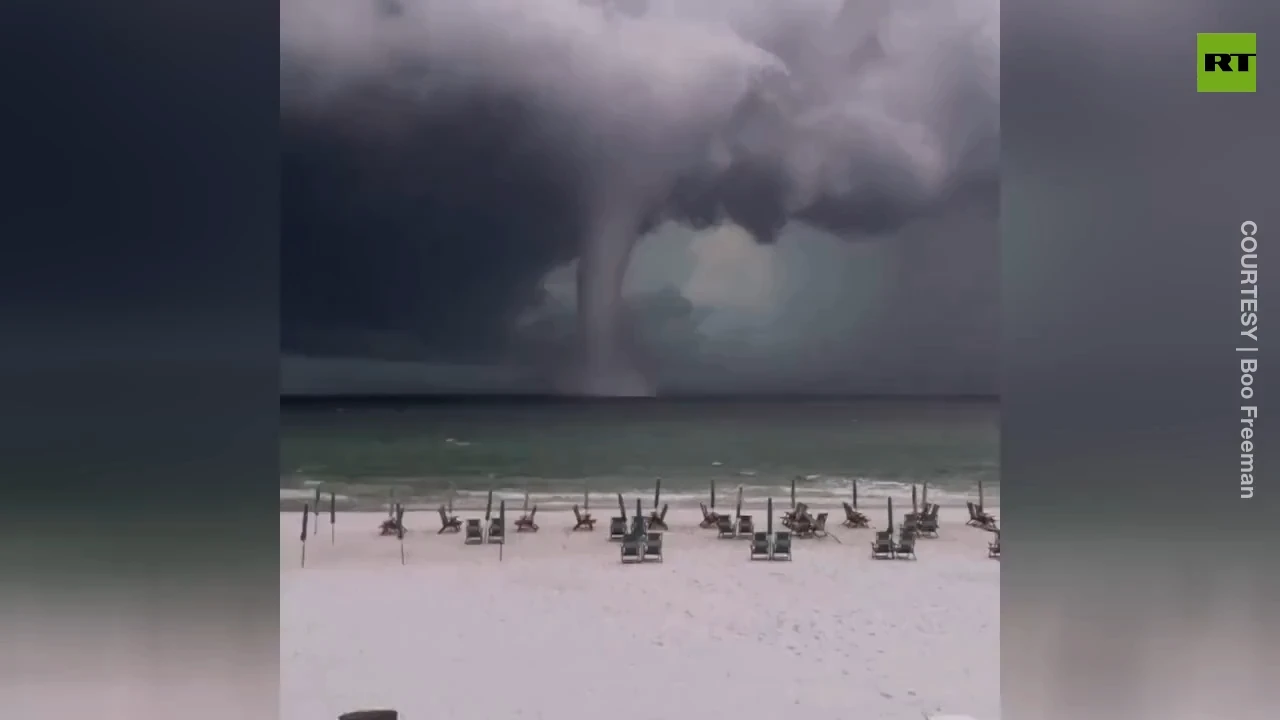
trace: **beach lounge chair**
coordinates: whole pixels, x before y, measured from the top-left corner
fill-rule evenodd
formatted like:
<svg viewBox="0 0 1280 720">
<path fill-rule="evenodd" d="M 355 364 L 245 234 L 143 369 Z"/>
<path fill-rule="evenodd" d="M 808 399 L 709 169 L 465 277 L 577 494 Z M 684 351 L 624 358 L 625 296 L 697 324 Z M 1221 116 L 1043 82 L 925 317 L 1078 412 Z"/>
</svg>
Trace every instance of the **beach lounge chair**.
<svg viewBox="0 0 1280 720">
<path fill-rule="evenodd" d="M 1001 555 L 1001 536 L 999 531 L 995 531 L 995 540 L 989 543 L 989 551 L 988 556 L 991 558 L 999 559 Z"/>
<path fill-rule="evenodd" d="M 736 537 L 735 531 L 736 529 L 732 518 L 728 515 L 718 516 L 717 522 L 718 538 L 731 538 Z"/>
<path fill-rule="evenodd" d="M 655 511 L 650 514 L 648 521 L 648 527 L 656 527 L 663 530 L 669 529 L 664 519 L 669 506 L 665 503 L 660 511 Z"/>
<path fill-rule="evenodd" d="M 895 559 L 903 559 L 908 558 L 913 560 L 917 559 L 915 553 L 915 544 L 916 536 L 915 532 L 908 530 L 904 528 L 898 540 L 894 545 L 893 552 Z"/>
<path fill-rule="evenodd" d="M 806 513 L 806 514 L 798 516 L 794 518 L 790 527 L 794 536 L 801 538 L 810 538 L 814 536 L 815 519 Z"/>
<path fill-rule="evenodd" d="M 785 560 L 790 561 L 792 558 L 792 533 L 785 531 L 780 531 L 775 534 L 772 549 L 770 555 L 770 560 Z"/>
<path fill-rule="evenodd" d="M 894 553 L 894 543 L 891 531 L 881 531 L 876 533 L 875 539 L 871 541 L 872 553 L 872 557 L 878 559 L 885 559 L 892 558 Z"/>
<path fill-rule="evenodd" d="M 472 518 L 466 520 L 464 544 L 479 544 L 483 543 L 483 530 L 480 519 L 476 518 Z"/>
<path fill-rule="evenodd" d="M 936 512 L 922 516 L 916 525 L 916 530 L 918 534 L 924 537 L 934 538 L 938 537 L 939 531 L 939 526 Z"/>
<path fill-rule="evenodd" d="M 700 503 L 700 507 L 703 517 L 700 527 L 706 529 L 716 527 L 718 522 L 719 514 L 713 511 L 710 511 L 705 503 Z"/>
<path fill-rule="evenodd" d="M 573 528 L 574 531 L 583 530 L 593 531 L 595 522 L 589 513 L 584 513 L 580 510 L 579 506 L 575 504 L 573 510 L 575 517 L 575 524 Z"/>
<path fill-rule="evenodd" d="M 623 538 L 621 545 L 621 562 L 625 563 L 636 562 L 642 562 L 643 545 L 642 536 L 629 535 Z"/>
<path fill-rule="evenodd" d="M 488 542 L 496 544 L 503 543 L 505 535 L 505 529 L 500 518 L 496 517 L 491 519 L 488 534 Z"/>
<path fill-rule="evenodd" d="M 823 512 L 818 514 L 810 528 L 810 536 L 817 538 L 825 538 L 828 534 L 826 529 L 826 525 L 829 513 Z"/>
<path fill-rule="evenodd" d="M 461 520 L 455 516 L 448 515 L 445 505 L 441 505 L 438 509 L 442 527 L 437 534 L 442 534 L 446 532 L 457 532 L 461 530 L 462 524 Z"/>
<path fill-rule="evenodd" d="M 626 519 L 620 516 L 610 518 L 609 540 L 624 540 L 627 533 Z"/>
<path fill-rule="evenodd" d="M 869 522 L 868 518 L 863 514 L 853 508 L 851 504 L 844 502 L 843 506 L 846 516 L 846 518 L 843 524 L 847 527 L 852 528 L 864 528 L 868 526 Z"/>
<path fill-rule="evenodd" d="M 754 525 L 752 515 L 743 515 L 738 518 L 736 530 L 738 536 L 751 536 L 754 532 Z"/>
<path fill-rule="evenodd" d="M 764 532 L 754 532 L 752 536 L 750 552 L 750 560 L 767 560 L 771 558 L 772 545 L 768 533 Z"/>
<path fill-rule="evenodd" d="M 997 524 L 997 519 L 995 516 L 985 512 L 981 506 L 975 506 L 977 518 L 981 526 L 985 529 L 989 529 L 995 527 Z"/>
<path fill-rule="evenodd" d="M 522 516 L 516 520 L 515 524 L 517 532 L 537 532 L 539 528 L 535 521 L 535 517 L 537 512 L 537 506 L 534 505 L 529 514 Z"/>
<path fill-rule="evenodd" d="M 642 561 L 656 560 L 658 562 L 663 562 L 663 534 L 659 532 L 649 532 L 647 536 L 643 549 L 642 556 Z"/>
<path fill-rule="evenodd" d="M 804 503 L 798 503 L 793 510 L 783 513 L 781 519 L 782 524 L 786 527 L 791 528 L 797 523 L 803 520 L 807 515 L 808 506 Z"/>
<path fill-rule="evenodd" d="M 995 518 L 982 511 L 974 502 L 966 502 L 970 517 L 966 524 L 970 526 L 979 528 L 986 529 L 995 523 Z"/>
</svg>

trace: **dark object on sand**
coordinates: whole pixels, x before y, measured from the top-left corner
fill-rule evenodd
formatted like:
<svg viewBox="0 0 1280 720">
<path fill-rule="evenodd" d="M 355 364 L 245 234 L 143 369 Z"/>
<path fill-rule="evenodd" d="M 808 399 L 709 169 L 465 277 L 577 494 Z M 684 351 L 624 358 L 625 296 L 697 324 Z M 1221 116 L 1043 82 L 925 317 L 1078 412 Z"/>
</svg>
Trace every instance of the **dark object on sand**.
<svg viewBox="0 0 1280 720">
<path fill-rule="evenodd" d="M 575 503 L 573 510 L 575 517 L 575 523 L 573 531 L 582 530 L 594 531 L 594 527 L 595 521 L 589 513 L 582 512 Z"/>
<path fill-rule="evenodd" d="M 843 524 L 847 527 L 852 528 L 866 528 L 869 524 L 869 519 L 862 513 L 857 510 L 849 503 L 842 503 L 845 512 L 846 518 Z"/>
<path fill-rule="evenodd" d="M 900 537 L 893 549 L 893 554 L 895 559 L 907 559 L 916 560 L 915 547 L 916 533 L 904 527 L 900 533 Z"/>
<path fill-rule="evenodd" d="M 699 526 L 705 529 L 708 528 L 716 527 L 720 518 L 722 516 L 713 510 L 709 510 L 705 503 L 700 503 L 700 507 L 703 515 L 703 520 Z"/>
<path fill-rule="evenodd" d="M 772 542 L 768 533 L 764 532 L 755 532 L 752 536 L 750 555 L 750 560 L 769 560 L 772 552 Z"/>
<path fill-rule="evenodd" d="M 637 563 L 642 561 L 644 549 L 643 535 L 637 536 L 633 534 L 624 538 L 621 545 L 621 563 Z"/>
<path fill-rule="evenodd" d="M 400 524 L 394 516 L 392 516 L 383 521 L 380 525 L 379 532 L 380 536 L 398 536 L 400 532 Z"/>
<path fill-rule="evenodd" d="M 479 544 L 483 543 L 483 528 L 481 524 L 481 520 L 477 518 L 471 518 L 466 520 L 464 544 Z"/>
<path fill-rule="evenodd" d="M 783 560 L 790 561 L 792 558 L 792 533 L 785 531 L 780 531 L 774 534 L 773 546 L 770 555 L 770 560 Z"/>
<path fill-rule="evenodd" d="M 399 720 L 398 712 L 394 710 L 384 710 L 360 710 L 345 713 L 339 716 L 338 720 Z"/>
<path fill-rule="evenodd" d="M 537 532 L 539 528 L 535 521 L 535 517 L 537 512 L 537 505 L 533 505 L 532 509 L 527 515 L 523 515 L 515 521 L 516 532 Z"/>
<path fill-rule="evenodd" d="M 982 507 L 972 502 L 968 502 L 967 505 L 970 517 L 966 524 L 971 526 L 989 530 L 993 529 L 997 523 L 996 517 L 985 512 Z"/>
<path fill-rule="evenodd" d="M 894 546 L 892 531 L 878 531 L 875 538 L 871 543 L 872 553 L 872 557 L 878 559 L 888 559 L 893 557 L 895 544 Z"/>
<path fill-rule="evenodd" d="M 668 510 L 668 505 L 663 505 L 660 511 L 655 511 L 650 514 L 648 522 L 649 526 L 658 528 L 664 530 L 669 529 L 664 520 Z"/>
<path fill-rule="evenodd" d="M 726 515 L 718 516 L 717 523 L 718 538 L 732 538 L 736 537 L 736 527 L 732 517 Z"/>
<path fill-rule="evenodd" d="M 609 540 L 620 540 L 624 539 L 627 533 L 626 517 L 616 516 L 611 518 L 610 523 Z"/>
<path fill-rule="evenodd" d="M 647 535 L 641 558 L 644 561 L 656 560 L 658 562 L 663 562 L 663 534 L 658 532 L 650 532 Z"/>
<path fill-rule="evenodd" d="M 446 532 L 457 532 L 461 530 L 462 526 L 462 522 L 458 517 L 449 515 L 444 505 L 441 505 L 438 509 L 442 527 L 437 534 L 442 534 Z"/>
</svg>

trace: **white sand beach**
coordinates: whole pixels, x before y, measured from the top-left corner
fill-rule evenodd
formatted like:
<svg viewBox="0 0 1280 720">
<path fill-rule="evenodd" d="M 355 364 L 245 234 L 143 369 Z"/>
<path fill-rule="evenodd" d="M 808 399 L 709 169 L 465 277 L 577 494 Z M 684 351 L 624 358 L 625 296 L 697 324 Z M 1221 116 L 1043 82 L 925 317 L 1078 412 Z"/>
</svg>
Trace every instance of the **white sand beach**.
<svg viewBox="0 0 1280 720">
<path fill-rule="evenodd" d="M 608 518 L 617 508 L 593 507 L 596 531 L 571 533 L 572 513 L 540 510 L 538 533 L 514 533 L 510 525 L 519 511 L 507 513 L 509 535 L 500 562 L 498 545 L 465 546 L 459 534 L 437 535 L 438 515 L 417 511 L 406 517 L 405 563 L 402 567 L 399 540 L 376 535 L 383 513 L 338 513 L 333 543 L 326 513 L 308 542 L 306 569 L 300 569 L 299 514 L 281 514 L 281 720 L 335 720 L 342 712 L 365 708 L 395 708 L 403 720 L 434 718 L 656 720 L 668 717 L 774 718 L 804 716 L 837 720 L 919 720 L 927 714 L 951 714 L 999 720 L 999 561 L 986 557 L 991 534 L 964 525 L 965 508 L 944 508 L 940 537 L 917 542 L 918 560 L 872 560 L 869 546 L 874 530 L 841 528 L 839 507 L 813 509 L 831 512 L 831 538 L 795 541 L 793 561 L 748 561 L 748 540 L 718 540 L 714 530 L 699 529 L 700 511 L 678 508 L 669 513 L 664 562 L 622 565 L 617 544 L 607 541 Z M 873 525 L 885 523 L 885 509 L 870 508 Z M 764 508 L 750 509 L 763 530 Z"/>
</svg>

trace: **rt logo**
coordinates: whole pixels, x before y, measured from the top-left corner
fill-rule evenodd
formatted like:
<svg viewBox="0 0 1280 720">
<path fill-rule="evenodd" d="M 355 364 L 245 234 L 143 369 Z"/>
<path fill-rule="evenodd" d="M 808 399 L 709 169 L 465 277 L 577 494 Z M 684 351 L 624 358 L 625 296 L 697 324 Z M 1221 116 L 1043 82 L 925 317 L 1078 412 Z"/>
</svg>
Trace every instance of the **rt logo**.
<svg viewBox="0 0 1280 720">
<path fill-rule="evenodd" d="M 1199 33 L 1197 37 L 1198 64 L 1197 79 L 1197 91 L 1219 93 L 1256 93 L 1256 33 Z"/>
</svg>

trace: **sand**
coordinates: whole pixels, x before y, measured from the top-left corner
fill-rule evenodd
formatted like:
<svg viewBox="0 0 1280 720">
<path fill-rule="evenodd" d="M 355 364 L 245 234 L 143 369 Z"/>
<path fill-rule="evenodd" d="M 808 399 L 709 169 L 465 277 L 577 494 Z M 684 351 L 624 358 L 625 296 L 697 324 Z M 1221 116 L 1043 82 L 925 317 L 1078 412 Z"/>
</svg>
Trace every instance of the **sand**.
<svg viewBox="0 0 1280 720">
<path fill-rule="evenodd" d="M 571 513 L 539 512 L 540 533 L 511 533 L 499 562 L 499 546 L 465 546 L 460 535 L 437 535 L 438 516 L 419 512 L 408 516 L 403 567 L 397 539 L 378 537 L 379 513 L 339 513 L 332 545 L 327 515 L 307 544 L 307 568 L 299 569 L 299 514 L 281 515 L 281 720 L 327 720 L 353 709 L 390 707 L 405 720 L 436 718 L 657 720 L 671 716 L 770 718 L 805 716 L 836 719 L 919 720 L 928 713 L 999 719 L 999 561 L 986 557 L 991 534 L 964 526 L 965 509 L 943 509 L 941 538 L 918 541 L 918 561 L 870 559 L 871 530 L 834 527 L 828 540 L 797 540 L 792 562 L 750 562 L 747 540 L 718 540 L 714 531 L 699 529 L 697 508 L 670 511 L 664 563 L 623 566 L 617 544 L 606 541 L 609 509 L 595 509 L 597 531 L 573 533 Z M 885 512 L 866 511 L 883 524 Z M 763 508 L 751 513 L 763 524 Z"/>
</svg>

